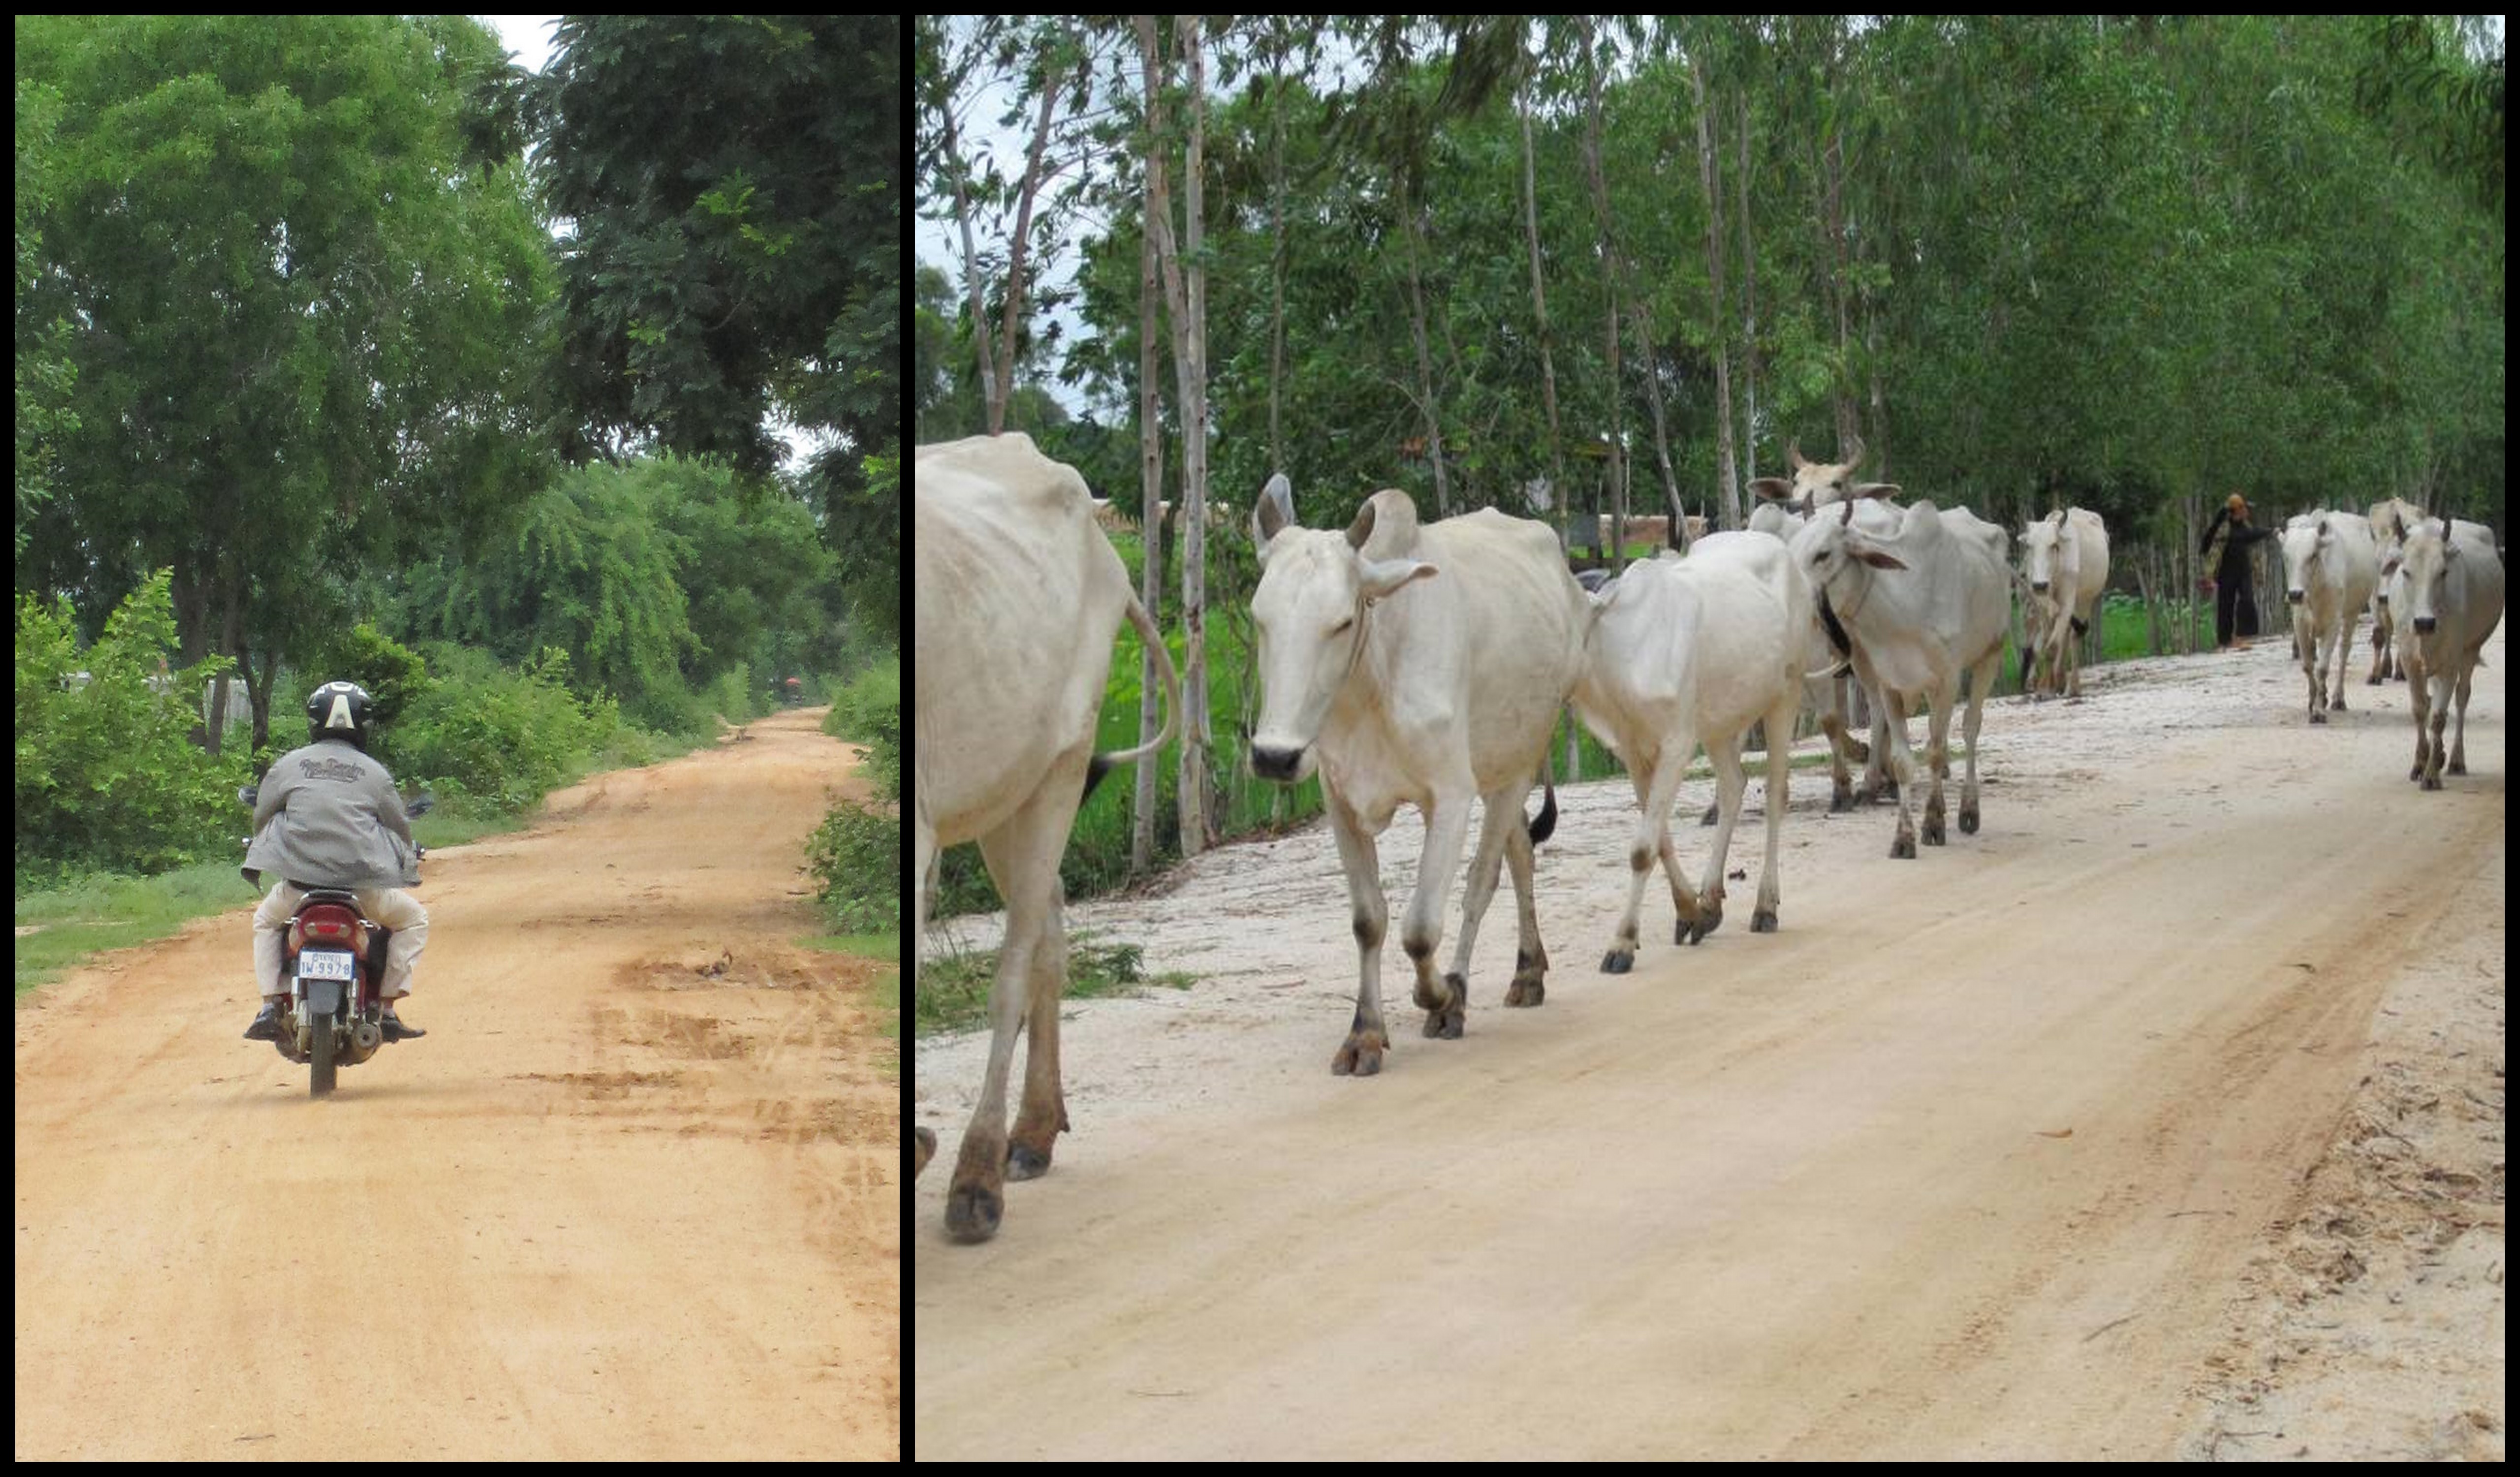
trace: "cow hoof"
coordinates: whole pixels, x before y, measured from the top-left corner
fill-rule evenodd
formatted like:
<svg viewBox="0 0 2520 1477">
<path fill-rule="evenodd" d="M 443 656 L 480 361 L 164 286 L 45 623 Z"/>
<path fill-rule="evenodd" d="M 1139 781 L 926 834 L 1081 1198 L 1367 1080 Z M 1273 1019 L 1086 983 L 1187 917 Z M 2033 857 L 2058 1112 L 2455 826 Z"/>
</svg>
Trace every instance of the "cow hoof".
<svg viewBox="0 0 2520 1477">
<path fill-rule="evenodd" d="M 1833 789 L 1828 809 L 1833 814 L 1852 810 L 1855 807 L 1851 791 L 1844 789 Z"/>
<path fill-rule="evenodd" d="M 1019 1145 L 1010 1145 L 1005 1177 L 1012 1180 L 1029 1180 L 1046 1175 L 1051 1167 L 1051 1155 L 1046 1151 Z"/>
<path fill-rule="evenodd" d="M 1528 1007 L 1541 1005 L 1545 998 L 1545 988 L 1543 980 L 1538 977 L 1523 978 L 1518 976 L 1509 986 L 1504 1004 L 1509 1007 Z"/>
<path fill-rule="evenodd" d="M 1778 916 L 1774 909 L 1762 908 L 1754 911 L 1751 931 L 1755 933 L 1774 933 L 1778 931 Z"/>
<path fill-rule="evenodd" d="M 1699 917 L 1694 923 L 1688 926 L 1687 943 L 1695 945 L 1717 930 L 1722 921 L 1723 913 L 1720 905 L 1704 907 Z"/>
<path fill-rule="evenodd" d="M 1699 822 L 1701 826 L 1711 826 L 1717 824 L 1720 817 L 1720 804 L 1711 804 L 1702 814 Z"/>
<path fill-rule="evenodd" d="M 1889 854 L 1892 858 L 1912 859 L 1916 856 L 1914 837 L 1911 834 L 1902 833 L 1895 838 Z"/>
<path fill-rule="evenodd" d="M 2454 758 L 2447 766 L 2446 772 L 2456 775 L 2464 775 L 2467 771 L 2462 760 Z"/>
<path fill-rule="evenodd" d="M 1922 826 L 1921 837 L 1923 844 L 1930 846 L 1943 846 L 1947 844 L 1945 827 L 1940 817 L 1929 815 Z"/>
<path fill-rule="evenodd" d="M 922 1173 L 935 1151 L 936 1141 L 934 1133 L 925 1128 L 917 1128 L 915 1131 L 915 1159 L 914 1177 Z"/>
<path fill-rule="evenodd" d="M 1601 972 L 1609 974 L 1624 974 L 1630 972 L 1633 966 L 1634 952 L 1633 947 L 1617 947 L 1605 954 L 1601 966 Z"/>
<path fill-rule="evenodd" d="M 1443 1004 L 1428 1010 L 1422 1030 L 1427 1039 L 1458 1039 L 1462 1036 L 1466 998 L 1466 984 L 1460 975 L 1446 974 L 1445 981 L 1451 991 L 1451 997 Z"/>
<path fill-rule="evenodd" d="M 2310 721 L 2315 724 L 2323 724 L 2327 721 L 2324 712 L 2315 706 L 2310 712 Z"/>
<path fill-rule="evenodd" d="M 1378 1074 L 1386 1042 L 1377 1032 L 1372 1036 L 1352 1036 L 1334 1055 L 1332 1069 L 1334 1075 L 1368 1077 Z"/>
<path fill-rule="evenodd" d="M 1960 830 L 1965 834 L 1975 835 L 1978 831 L 1980 824 L 1980 813 L 1974 806 L 1963 806 L 1959 811 L 1958 822 Z"/>
<path fill-rule="evenodd" d="M 966 1185 L 953 1190 L 948 1199 L 946 1221 L 949 1237 L 956 1242 L 970 1244 L 986 1241 L 994 1236 L 1001 1224 L 1003 1201 L 998 1191 L 984 1185 Z"/>
<path fill-rule="evenodd" d="M 2436 775 L 2426 775 L 2421 782 L 2421 789 L 2428 791 L 2435 791 L 2444 788 L 2441 779 Z"/>
<path fill-rule="evenodd" d="M 2333 711 L 2347 711 L 2347 706 L 2341 690 L 2329 701 L 2328 707 Z"/>
<path fill-rule="evenodd" d="M 2366 685 L 2382 685 L 2383 681 L 2382 677 L 2378 675 L 2372 675 L 2366 678 Z"/>
</svg>

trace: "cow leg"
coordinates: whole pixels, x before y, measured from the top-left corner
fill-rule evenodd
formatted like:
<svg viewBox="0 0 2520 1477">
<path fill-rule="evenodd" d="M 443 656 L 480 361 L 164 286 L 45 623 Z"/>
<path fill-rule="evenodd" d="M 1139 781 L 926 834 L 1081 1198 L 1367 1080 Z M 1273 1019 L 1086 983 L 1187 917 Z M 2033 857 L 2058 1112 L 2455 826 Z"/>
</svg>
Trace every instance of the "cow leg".
<svg viewBox="0 0 2520 1477">
<path fill-rule="evenodd" d="M 1010 1137 L 1007 1177 L 1019 1180 L 1037 1177 L 1049 1171 L 1057 1135 L 1070 1127 L 1064 1110 L 1059 1060 L 1059 1009 L 1067 977 L 1068 949 L 1063 917 L 1063 889 L 1058 877 L 1055 854 L 1052 866 L 1048 918 L 1030 960 L 1024 1090 Z"/>
<path fill-rule="evenodd" d="M 1539 1006 L 1544 1000 L 1548 959 L 1539 932 L 1534 885 L 1534 847 L 1526 827 L 1516 826 L 1508 828 L 1504 857 L 1512 877 L 1517 904 L 1517 943 L 1516 971 L 1505 1000 L 1511 1007 Z"/>
<path fill-rule="evenodd" d="M 1437 1039 L 1459 1039 L 1463 1030 L 1465 997 L 1436 974 L 1433 960 L 1441 940 L 1443 908 L 1465 843 L 1471 792 L 1465 785 L 1456 791 L 1438 791 L 1426 819 L 1425 839 L 1415 888 L 1403 920 L 1403 946 L 1416 970 L 1415 1002 L 1427 1012 L 1423 1035 Z"/>
<path fill-rule="evenodd" d="M 2467 772 L 2463 756 L 2464 715 L 2469 700 L 2474 664 L 2472 660 L 2462 665 L 2455 683 L 2454 699 L 2456 708 L 2454 736 L 2447 765 L 2447 773 L 2462 775 Z"/>
<path fill-rule="evenodd" d="M 1848 753 L 1854 742 L 1841 717 L 1835 712 L 1823 712 L 1820 719 L 1826 739 L 1831 780 L 1830 813 L 1838 813 L 1853 808 L 1853 794 Z"/>
<path fill-rule="evenodd" d="M 1978 766 L 1978 753 L 1984 694 L 1995 675 L 1997 659 L 1991 658 L 1978 667 L 1963 719 L 1963 737 L 1967 750 L 1962 797 L 1958 816 L 1959 827 L 1964 834 L 1975 834 L 1980 828 L 1980 796 Z"/>
<path fill-rule="evenodd" d="M 2432 791 L 2442 788 L 2441 776 L 2445 766 L 2445 734 L 2452 699 L 2453 678 L 2427 670 L 2425 681 L 2428 687 L 2426 728 L 2428 739 L 2421 788 Z"/>
<path fill-rule="evenodd" d="M 1482 797 L 1484 814 L 1477 849 L 1473 854 L 1453 968 L 1445 977 L 1457 1000 L 1466 999 L 1466 976 L 1476 937 L 1499 881 L 1508 833 L 1526 824 L 1523 813 L 1529 780 L 1503 787 Z"/>
<path fill-rule="evenodd" d="M 2425 778 L 2428 745 L 2429 685 L 2426 675 L 2419 659 L 2408 663 L 2408 680 L 2416 743 L 2414 759 L 2408 778 L 2420 782 Z"/>
<path fill-rule="evenodd" d="M 1898 782 L 1897 801 L 1899 819 L 1890 855 L 1894 858 L 1912 859 L 1915 855 L 1916 835 L 1912 807 L 1916 768 L 1908 738 L 1905 695 L 1884 689 L 1878 695 L 1878 706 L 1886 713 L 1890 742 L 1890 772 Z"/>
<path fill-rule="evenodd" d="M 1948 751 L 1949 715 L 1958 696 L 1957 675 L 1952 683 L 1934 695 L 1928 717 L 1928 744 L 1927 761 L 1930 776 L 1921 836 L 1922 843 L 1929 846 L 1946 845 L 1945 789 L 1950 767 Z"/>
<path fill-rule="evenodd" d="M 1892 773 L 1889 757 L 1891 720 L 1888 700 L 1877 695 L 1867 703 L 1870 711 L 1870 752 L 1866 763 L 1865 775 L 1856 797 L 1865 804 L 1876 804 L 1887 794 L 1895 798 L 1898 792 L 1897 782 Z M 1905 726 L 1903 718 L 1900 725 L 1901 743 L 1905 744 Z"/>
<path fill-rule="evenodd" d="M 1639 745 L 1630 776 L 1638 792 L 1639 814 L 1630 849 L 1631 889 L 1616 936 L 1601 964 L 1602 972 L 1617 974 L 1630 971 L 1639 944 L 1641 903 L 1644 886 L 1657 860 L 1671 855 L 1667 817 L 1694 741 L 1670 742 L 1668 737 L 1649 752 Z M 1685 898 L 1688 888 L 1678 867 L 1666 862 L 1683 932 L 1695 920 L 1697 908 L 1694 897 Z"/>
<path fill-rule="evenodd" d="M 1746 795 L 1746 778 L 1740 760 L 1741 735 L 1710 736 L 1705 748 L 1716 774 L 1717 791 L 1722 814 L 1698 898 L 1699 917 L 1686 928 L 1686 940 L 1676 934 L 1675 943 L 1697 944 L 1721 925 L 1725 889 L 1725 872 L 1731 840 Z M 1776 808 L 1772 799 L 1769 808 L 1773 813 Z"/>
<path fill-rule="evenodd" d="M 2354 612 L 2348 607 L 2336 631 L 2332 680 L 2329 684 L 2329 708 L 2333 711 L 2345 711 L 2347 706 L 2345 696 L 2351 645 L 2355 627 Z"/>
<path fill-rule="evenodd" d="M 994 1236 L 1003 1213 L 1003 1185 L 1010 1151 L 1006 1116 L 1006 1087 L 1016 1040 L 1030 1013 L 1030 994 L 1036 983 L 1035 955 L 1046 946 L 1048 931 L 1058 926 L 1058 865 L 1081 787 L 1084 755 L 1071 763 L 1059 763 L 1012 818 L 980 840 L 984 861 L 1007 906 L 1007 926 L 990 995 L 991 1050 L 978 1104 L 963 1140 L 947 1202 L 947 1231 L 956 1241 L 978 1242 Z M 1027 1100 L 1034 1088 L 1027 1073 Z"/>
<path fill-rule="evenodd" d="M 2383 683 L 2389 667 L 2390 630 L 2386 607 L 2375 597 L 2372 607 L 2372 627 L 2370 641 L 2372 652 L 2372 664 L 2365 685 L 2379 685 Z"/>
<path fill-rule="evenodd" d="M 1350 1034 L 1333 1057 L 1333 1075 L 1372 1076 L 1378 1072 L 1389 1041 L 1379 999 L 1380 950 L 1386 932 L 1387 904 L 1379 879 L 1375 841 L 1344 800 L 1325 783 L 1325 800 L 1351 898 L 1352 928 L 1359 949 L 1359 991 Z"/>
<path fill-rule="evenodd" d="M 1772 747 L 1767 754 L 1767 849 L 1752 925 L 1752 932 L 1777 932 L 1780 895 L 1778 876 L 1781 828 L 1788 805 L 1790 751 L 1781 746 Z M 1777 731 L 1778 716 L 1773 711 L 1768 721 L 1772 731 Z"/>
<path fill-rule="evenodd" d="M 2311 723 L 2325 722 L 2316 635 L 2299 621 L 2293 626 L 2296 655 L 2303 668 L 2308 688 L 2308 710 Z"/>
</svg>

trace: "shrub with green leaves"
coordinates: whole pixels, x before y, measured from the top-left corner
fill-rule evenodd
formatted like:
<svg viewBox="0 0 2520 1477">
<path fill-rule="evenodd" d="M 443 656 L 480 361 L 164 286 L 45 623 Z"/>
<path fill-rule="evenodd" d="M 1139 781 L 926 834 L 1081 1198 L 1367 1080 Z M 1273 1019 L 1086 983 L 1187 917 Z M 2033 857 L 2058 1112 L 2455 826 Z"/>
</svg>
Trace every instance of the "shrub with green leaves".
<svg viewBox="0 0 2520 1477">
<path fill-rule="evenodd" d="M 871 664 L 832 695 L 831 712 L 824 724 L 827 733 L 870 747 L 868 769 L 884 798 L 897 801 L 900 793 L 901 737 L 899 666 L 897 650 Z"/>
<path fill-rule="evenodd" d="M 18 610 L 16 728 L 17 773 L 15 856 L 21 888 L 84 869 L 152 873 L 223 854 L 239 832 L 235 792 L 249 776 L 248 756 L 235 748 L 215 760 L 187 739 L 199 721 L 198 697 L 205 680 L 228 665 L 223 658 L 161 675 L 159 665 L 176 644 L 168 570 L 160 570 L 117 606 L 94 644 L 80 652 L 69 602 L 21 597 Z"/>
<path fill-rule="evenodd" d="M 394 733 L 394 752 L 404 760 L 398 778 L 451 783 L 451 792 L 497 812 L 514 813 L 532 806 L 564 780 L 575 757 L 602 749 L 612 740 L 621 720 L 610 699 L 580 700 L 568 689 L 569 664 L 565 653 L 548 647 L 520 672 L 502 669 L 488 654 L 434 643 L 428 653 L 437 679 L 416 699 Z"/>
<path fill-rule="evenodd" d="M 833 808 L 807 843 L 808 868 L 822 885 L 818 900 L 836 931 L 868 932 L 900 928 L 901 828 L 894 807 L 869 808 L 845 801 Z"/>
</svg>

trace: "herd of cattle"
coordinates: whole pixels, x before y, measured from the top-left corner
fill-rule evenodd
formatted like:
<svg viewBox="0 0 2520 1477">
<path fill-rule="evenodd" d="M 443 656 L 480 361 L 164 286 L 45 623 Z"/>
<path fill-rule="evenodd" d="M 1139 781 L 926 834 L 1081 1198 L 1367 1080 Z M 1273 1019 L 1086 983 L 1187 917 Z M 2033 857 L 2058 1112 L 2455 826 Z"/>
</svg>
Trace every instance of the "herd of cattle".
<svg viewBox="0 0 2520 1477">
<path fill-rule="evenodd" d="M 1423 813 L 1424 846 L 1400 934 L 1426 1037 L 1462 1036 L 1469 956 L 1504 865 L 1511 868 L 1519 938 L 1508 1007 L 1540 1005 L 1548 967 L 1532 892 L 1534 851 L 1556 817 L 1547 755 L 1558 712 L 1567 707 L 1623 761 L 1639 797 L 1627 903 L 1601 967 L 1625 972 L 1639 950 L 1640 903 L 1657 859 L 1670 883 L 1678 944 L 1695 944 L 1722 921 L 1726 856 L 1747 784 L 1740 754 L 1752 724 L 1765 724 L 1767 848 L 1751 930 L 1775 930 L 1792 725 L 1810 708 L 1829 737 L 1833 810 L 1856 803 L 1848 760 L 1867 763 L 1866 793 L 1896 780 L 1895 858 L 1915 856 L 1919 783 L 1924 845 L 1944 845 L 1950 718 L 1965 703 L 1958 828 L 1979 829 L 1978 732 L 2020 587 L 2033 690 L 2079 694 L 2077 652 L 2108 575 L 2108 538 L 2097 514 L 2069 508 L 2028 525 L 2016 574 L 2004 531 L 1963 509 L 1893 503 L 1897 485 L 1852 481 L 1862 447 L 1842 464 L 1790 457 L 1791 477 L 1758 479 L 1749 531 L 1709 534 L 1597 582 L 1579 583 L 1549 526 L 1487 509 L 1424 526 L 1406 492 L 1375 492 L 1344 531 L 1300 527 L 1284 476 L 1273 477 L 1250 515 L 1262 574 L 1252 600 L 1262 696 L 1249 749 L 1256 775 L 1292 784 L 1318 771 L 1349 892 L 1360 975 L 1354 1019 L 1332 1072 L 1374 1075 L 1389 1044 L 1379 978 L 1387 916 L 1375 842 L 1403 803 Z M 1057 1047 L 1066 950 L 1058 865 L 1078 806 L 1104 768 L 1159 748 L 1179 702 L 1172 667 L 1077 474 L 1017 434 L 919 447 L 915 456 L 914 949 L 922 938 L 937 850 L 976 840 L 1008 913 L 992 992 L 990 1060 L 948 1193 L 946 1227 L 957 1241 L 986 1240 L 1000 1224 L 1004 1179 L 1044 1174 L 1064 1119 Z M 2346 650 L 2359 611 L 2375 614 L 2373 683 L 2396 656 L 2414 697 L 2417 781 L 2461 772 L 2469 676 L 2502 611 L 2501 564 L 2490 530 L 2391 501 L 2364 515 L 2322 511 L 2291 520 L 2281 541 L 2313 722 L 2342 707 Z M 1093 753 L 1113 637 L 1125 618 L 1153 652 L 1167 695 L 1165 731 L 1121 754 Z M 1694 889 L 1676 855 L 1668 820 L 1682 774 L 1702 745 L 1718 779 L 1713 851 Z M 1473 800 L 1484 808 L 1450 968 L 1437 971 L 1445 897 L 1462 856 Z M 1021 1103 L 1010 1134 L 1005 1100 L 1016 1037 L 1031 1030 Z M 1856 740 L 1842 717 L 1850 682 L 1871 697 L 1871 744 Z M 1926 765 L 1916 764 L 1905 720 L 1919 704 L 1931 711 Z M 929 1162 L 935 1138 L 919 1129 L 914 1174 Z M 2444 719 L 2454 701 L 2458 726 L 2444 762 Z M 1523 815 L 1535 783 L 1547 792 L 1538 817 Z"/>
</svg>

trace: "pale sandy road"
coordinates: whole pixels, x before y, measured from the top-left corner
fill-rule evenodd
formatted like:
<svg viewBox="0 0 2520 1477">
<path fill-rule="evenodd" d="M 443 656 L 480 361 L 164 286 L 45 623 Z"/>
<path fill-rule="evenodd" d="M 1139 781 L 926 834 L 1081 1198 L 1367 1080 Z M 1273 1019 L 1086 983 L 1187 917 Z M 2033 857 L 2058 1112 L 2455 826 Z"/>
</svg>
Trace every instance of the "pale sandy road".
<svg viewBox="0 0 2520 1477">
<path fill-rule="evenodd" d="M 742 741 L 560 794 L 536 830 L 432 854 L 423 870 L 432 932 L 406 1016 L 431 1033 L 342 1073 L 335 1099 L 308 1101 L 305 1070 L 240 1037 L 253 1003 L 243 886 L 239 910 L 77 973 L 17 1011 L 14 1449 L 19 1459 L 886 1457 L 898 1451 L 897 1096 L 864 999 L 870 969 L 788 945 L 814 926 L 795 862 L 829 792 L 850 786 L 853 755 L 797 712 L 755 724 Z"/>
<path fill-rule="evenodd" d="M 1340 1020 L 1311 1026 L 1312 1054 L 1146 1113 L 1107 1101 L 1044 1181 L 1012 1186 L 1006 1230 L 980 1249 L 944 1242 L 931 1175 L 913 1228 L 920 1456 L 2158 1456 L 2172 1454 L 2238 1275 L 2337 1125 L 2373 1009 L 2408 944 L 2473 927 L 2443 881 L 2502 874 L 2502 705 L 2481 689 L 2467 738 L 2472 774 L 2434 796 L 2408 785 L 2403 689 L 2351 689 L 2358 712 L 2324 729 L 2300 722 L 2298 678 L 2263 650 L 2212 671 L 2213 701 L 2166 726 L 2126 693 L 2020 722 L 1989 718 L 1990 753 L 2013 738 L 2012 787 L 1990 791 L 1987 831 L 1911 864 L 1878 857 L 1888 827 L 1791 863 L 1783 934 L 1647 950 L 1625 980 L 1592 973 L 1602 930 L 1557 925 L 1550 1004 L 1535 1013 L 1493 1008 L 1501 974 L 1475 982 L 1470 1037 L 1455 1044 L 1406 1039 L 1382 1078 L 1358 1084 L 1321 1072 Z M 2117 724 L 2110 760 L 2085 759 Z"/>
</svg>

